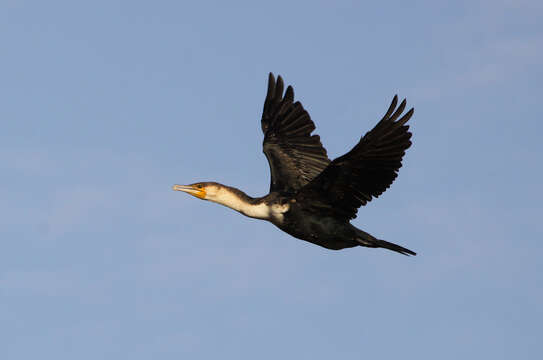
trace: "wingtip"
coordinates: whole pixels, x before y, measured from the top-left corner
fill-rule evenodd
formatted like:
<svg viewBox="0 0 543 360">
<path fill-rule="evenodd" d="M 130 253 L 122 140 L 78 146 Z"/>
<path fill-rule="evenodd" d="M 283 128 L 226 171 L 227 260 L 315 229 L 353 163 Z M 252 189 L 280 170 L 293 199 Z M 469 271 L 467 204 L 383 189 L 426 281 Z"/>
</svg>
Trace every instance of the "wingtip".
<svg viewBox="0 0 543 360">
<path fill-rule="evenodd" d="M 414 112 L 414 108 L 412 108 L 404 114 L 397 122 L 398 125 L 401 126 L 405 124 L 409 121 L 412 116 Z"/>
<path fill-rule="evenodd" d="M 396 107 L 398 100 L 398 96 L 396 95 L 394 95 L 390 105 L 385 114 L 381 120 L 382 121 L 384 121 L 388 119 L 392 114 L 396 108 Z"/>
<path fill-rule="evenodd" d="M 284 83 L 282 78 L 279 74 L 277 77 L 277 80 L 275 86 L 275 91 L 274 98 L 278 100 L 279 100 L 282 98 L 284 87 Z"/>
<path fill-rule="evenodd" d="M 292 102 L 294 101 L 294 92 L 293 87 L 289 85 L 286 90 L 284 97 L 285 100 Z"/>
</svg>

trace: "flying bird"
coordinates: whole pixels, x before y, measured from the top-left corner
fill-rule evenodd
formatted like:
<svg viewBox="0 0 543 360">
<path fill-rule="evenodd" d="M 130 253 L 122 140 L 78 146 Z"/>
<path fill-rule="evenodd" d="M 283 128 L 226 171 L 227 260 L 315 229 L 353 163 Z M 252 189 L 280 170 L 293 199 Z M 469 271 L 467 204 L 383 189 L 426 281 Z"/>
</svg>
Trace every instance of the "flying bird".
<svg viewBox="0 0 543 360">
<path fill-rule="evenodd" d="M 263 151 L 268 161 L 271 174 L 271 182 L 269 195 L 254 198 L 237 189 L 214 182 L 200 182 L 187 185 L 174 185 L 172 189 L 187 193 L 201 199 L 210 201 L 226 206 L 252 218 L 267 220 L 294 237 L 316 244 L 328 249 L 336 250 L 358 246 L 387 249 L 406 255 L 417 255 L 412 251 L 393 243 L 379 239 L 352 225 L 350 221 L 356 217 L 358 208 L 381 195 L 396 180 L 404 154 L 411 144 L 411 132 L 406 124 L 413 114 L 413 108 L 403 114 L 406 104 L 405 98 L 398 106 L 398 97 L 394 97 L 386 113 L 371 131 L 367 132 L 349 152 L 331 161 L 317 134 L 312 134 L 315 126 L 308 113 L 299 101 L 294 102 L 294 92 L 292 86 L 288 86 L 285 92 L 283 79 L 270 73 L 261 122 L 262 130 L 264 134 Z"/>
</svg>

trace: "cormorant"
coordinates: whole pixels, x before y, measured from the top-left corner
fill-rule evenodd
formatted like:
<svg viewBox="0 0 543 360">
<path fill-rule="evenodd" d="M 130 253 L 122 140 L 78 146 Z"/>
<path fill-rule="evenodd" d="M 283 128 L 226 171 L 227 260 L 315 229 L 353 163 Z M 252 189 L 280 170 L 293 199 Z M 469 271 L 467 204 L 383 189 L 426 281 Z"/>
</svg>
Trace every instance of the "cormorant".
<svg viewBox="0 0 543 360">
<path fill-rule="evenodd" d="M 409 128 L 406 124 L 413 114 L 413 107 L 401 117 L 406 105 L 405 98 L 397 108 L 398 99 L 396 95 L 383 118 L 346 154 L 330 161 L 318 135 L 311 134 L 315 126 L 308 113 L 298 101 L 294 102 L 294 91 L 290 85 L 283 94 L 284 84 L 280 75 L 276 81 L 274 75 L 270 73 L 261 122 L 262 130 L 264 134 L 263 151 L 269 163 L 271 174 L 270 193 L 265 196 L 254 199 L 238 189 L 213 182 L 200 182 L 188 185 L 174 185 L 172 189 L 185 192 L 201 199 L 219 203 L 250 217 L 269 221 L 292 236 L 334 250 L 359 246 L 388 249 L 406 255 L 416 255 L 416 253 L 399 245 L 376 238 L 350 224 L 350 220 L 356 217 L 358 208 L 382 194 L 397 177 L 403 155 L 411 145 Z"/>
</svg>

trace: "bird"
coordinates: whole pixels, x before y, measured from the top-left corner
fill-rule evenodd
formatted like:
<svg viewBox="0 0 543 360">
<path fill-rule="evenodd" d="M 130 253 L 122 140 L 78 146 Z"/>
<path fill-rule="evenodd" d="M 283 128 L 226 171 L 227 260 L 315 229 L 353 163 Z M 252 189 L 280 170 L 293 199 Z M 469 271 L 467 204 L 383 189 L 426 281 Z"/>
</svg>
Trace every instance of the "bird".
<svg viewBox="0 0 543 360">
<path fill-rule="evenodd" d="M 284 92 L 284 82 L 280 74 L 276 79 L 273 73 L 269 73 L 267 93 L 265 98 L 261 120 L 261 127 L 264 135 L 263 152 L 268 160 L 271 176 L 269 194 L 262 197 L 251 197 L 239 189 L 214 182 L 199 182 L 188 185 L 174 185 L 173 190 L 187 193 L 201 199 L 221 204 L 249 217 L 268 221 L 292 236 L 331 250 L 337 250 L 354 247 L 383 248 L 405 255 L 417 255 L 413 251 L 396 244 L 375 237 L 351 224 L 351 220 L 356 218 L 358 209 L 386 191 L 397 177 L 406 151 L 411 145 L 412 134 L 406 124 L 414 112 L 414 107 L 404 113 L 406 102 L 405 98 L 398 106 L 398 95 L 394 96 L 386 113 L 371 131 L 367 132 L 351 150 L 333 160 L 329 159 L 318 134 L 312 134 L 316 127 L 309 114 L 300 102 L 294 100 L 294 89 L 289 85 Z"/>
</svg>

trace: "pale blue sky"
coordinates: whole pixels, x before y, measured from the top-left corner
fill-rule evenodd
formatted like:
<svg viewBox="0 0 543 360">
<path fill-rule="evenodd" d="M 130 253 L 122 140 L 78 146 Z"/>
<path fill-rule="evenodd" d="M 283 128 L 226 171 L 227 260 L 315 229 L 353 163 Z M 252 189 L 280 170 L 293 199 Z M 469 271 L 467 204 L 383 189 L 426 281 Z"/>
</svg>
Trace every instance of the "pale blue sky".
<svg viewBox="0 0 543 360">
<path fill-rule="evenodd" d="M 0 240 L 0 358 L 5 359 L 378 359 L 540 359 L 543 325 L 542 124 L 543 7 L 541 1 L 454 1 L 368 2 L 344 1 L 267 2 L 97 1 L 89 2 L 4 0 L 0 4 Z M 213 180 L 240 188 L 256 197 L 268 192 L 269 169 L 261 149 L 260 117 L 269 70 L 282 75 L 311 114 L 331 158 L 343 154 L 381 117 L 396 92 L 417 110 L 411 121 L 414 137 L 398 179 L 384 195 L 361 210 L 354 224 L 378 237 L 398 243 L 420 253 L 409 258 L 388 251 L 358 248 L 334 252 L 294 239 L 269 224 L 244 217 L 228 209 L 171 191 L 171 184 Z"/>
</svg>

